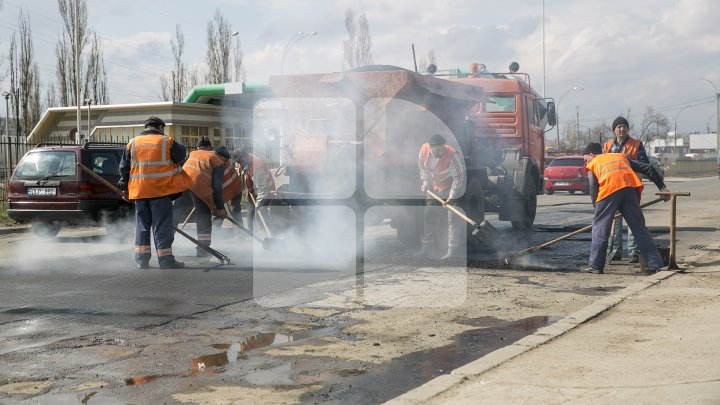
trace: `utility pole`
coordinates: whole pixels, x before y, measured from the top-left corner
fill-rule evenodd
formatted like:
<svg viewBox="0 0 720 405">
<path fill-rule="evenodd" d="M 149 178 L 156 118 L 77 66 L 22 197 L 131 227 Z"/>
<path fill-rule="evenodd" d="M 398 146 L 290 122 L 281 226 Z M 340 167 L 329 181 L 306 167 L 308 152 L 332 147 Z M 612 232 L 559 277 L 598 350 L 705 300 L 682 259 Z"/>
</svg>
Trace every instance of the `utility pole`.
<svg viewBox="0 0 720 405">
<path fill-rule="evenodd" d="M 579 145 L 580 134 L 580 130 L 579 111 L 579 105 L 576 105 L 576 130 L 578 141 L 577 139 L 578 147 L 577 145 L 578 150 L 581 145 Z"/>
</svg>

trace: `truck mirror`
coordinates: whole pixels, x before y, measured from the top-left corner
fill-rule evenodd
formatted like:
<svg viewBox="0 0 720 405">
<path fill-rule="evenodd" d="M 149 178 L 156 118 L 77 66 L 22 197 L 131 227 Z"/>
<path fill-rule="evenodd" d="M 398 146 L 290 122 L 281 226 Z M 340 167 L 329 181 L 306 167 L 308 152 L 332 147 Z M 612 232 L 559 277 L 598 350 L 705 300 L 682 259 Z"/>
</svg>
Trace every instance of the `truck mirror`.
<svg viewBox="0 0 720 405">
<path fill-rule="evenodd" d="M 548 101 L 547 104 L 547 110 L 548 124 L 553 127 L 557 125 L 557 120 L 555 104 L 553 101 Z"/>
</svg>

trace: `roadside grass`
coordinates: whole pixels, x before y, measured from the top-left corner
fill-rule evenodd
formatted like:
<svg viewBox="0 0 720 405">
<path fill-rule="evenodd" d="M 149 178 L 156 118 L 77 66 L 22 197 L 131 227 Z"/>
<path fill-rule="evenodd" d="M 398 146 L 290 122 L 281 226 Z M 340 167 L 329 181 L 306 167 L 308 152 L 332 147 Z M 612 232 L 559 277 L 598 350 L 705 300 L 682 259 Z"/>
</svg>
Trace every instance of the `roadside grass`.
<svg viewBox="0 0 720 405">
<path fill-rule="evenodd" d="M 4 204 L 0 204 L 0 224 L 9 224 L 14 222 L 14 221 L 10 219 L 7 213 L 6 207 Z"/>
</svg>

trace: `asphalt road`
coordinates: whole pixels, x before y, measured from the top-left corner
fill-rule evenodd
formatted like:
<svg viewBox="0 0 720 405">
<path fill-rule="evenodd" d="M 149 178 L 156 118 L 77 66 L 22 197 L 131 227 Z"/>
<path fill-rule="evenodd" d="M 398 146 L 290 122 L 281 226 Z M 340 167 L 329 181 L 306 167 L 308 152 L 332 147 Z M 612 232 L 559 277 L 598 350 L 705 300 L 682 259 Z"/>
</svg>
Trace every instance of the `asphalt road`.
<svg viewBox="0 0 720 405">
<path fill-rule="evenodd" d="M 367 248 L 372 260 L 359 265 L 348 257 L 354 246 L 354 240 L 342 240 L 328 248 L 330 241 L 306 246 L 290 241 L 288 252 L 267 251 L 247 238 L 238 238 L 227 228 L 216 234 L 214 247 L 231 257 L 232 263 L 226 267 L 194 256 L 195 247 L 186 241 L 178 240 L 174 246 L 175 254 L 189 265 L 187 269 L 137 271 L 132 263 L 131 240 L 110 238 L 104 228 L 80 228 L 63 230 L 57 239 L 43 240 L 29 233 L 0 235 L 0 356 L 8 357 L 32 349 L 35 354 L 44 347 L 76 337 L 101 334 L 108 331 L 137 330 L 165 324 L 181 318 L 202 318 L 203 314 L 223 307 L 319 281 L 354 278 L 362 280 L 356 271 L 394 268 L 411 271 L 420 267 L 394 245 L 392 229 L 385 223 L 367 230 Z M 513 231 L 508 223 L 499 223 L 492 214 L 487 217 L 502 234 L 502 251 L 476 254 L 471 257 L 477 266 L 497 265 L 497 259 L 505 254 L 553 239 L 590 223 L 593 211 L 588 196 L 557 193 L 550 196 L 539 196 L 538 214 L 533 232 Z M 695 246 L 702 245 L 717 230 L 717 224 L 707 222 L 716 216 L 714 205 L 718 199 L 718 179 L 714 177 L 705 179 L 668 181 L 670 190 L 692 192 L 692 197 L 678 197 L 678 261 Z M 586 262 L 589 245 L 589 234 L 583 234 L 518 260 L 513 268 L 543 270 L 561 277 Z M 645 210 L 647 222 L 659 245 L 668 243 L 669 207 L 661 203 Z M 655 187 L 647 182 L 644 200 L 651 200 Z M 19 376 L 0 373 L 0 383 Z"/>
</svg>

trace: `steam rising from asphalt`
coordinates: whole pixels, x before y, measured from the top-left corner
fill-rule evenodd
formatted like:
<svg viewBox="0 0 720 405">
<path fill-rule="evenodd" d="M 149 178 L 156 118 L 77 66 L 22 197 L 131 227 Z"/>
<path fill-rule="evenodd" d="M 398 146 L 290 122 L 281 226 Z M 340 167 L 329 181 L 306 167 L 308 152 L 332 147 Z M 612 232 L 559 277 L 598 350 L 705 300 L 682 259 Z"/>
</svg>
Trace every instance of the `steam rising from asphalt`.
<svg viewBox="0 0 720 405">
<path fill-rule="evenodd" d="M 254 116 L 253 153 L 265 159 L 270 167 L 283 167 L 275 180 L 282 198 L 302 202 L 298 204 L 271 207 L 270 217 L 274 226 L 273 237 L 281 240 L 289 247 L 283 252 L 265 252 L 256 247 L 253 257 L 255 297 L 278 291 L 292 279 L 303 279 L 305 283 L 343 276 L 354 276 L 360 269 L 356 261 L 377 248 L 373 243 L 394 244 L 397 251 L 404 248 L 391 233 L 393 238 L 369 236 L 370 228 L 380 223 L 388 229 L 390 213 L 422 210 L 422 205 L 401 206 L 385 204 L 397 199 L 424 200 L 425 196 L 421 194 L 417 160 L 420 147 L 433 133 L 440 133 L 459 150 L 455 137 L 439 118 L 418 105 L 397 99 L 371 99 L 360 111 L 363 117 L 357 117 L 355 105 L 348 99 L 326 98 L 278 99 L 261 100 L 256 106 Z M 411 283 L 422 283 L 423 288 L 402 289 L 403 305 L 424 305 L 429 292 L 426 287 L 427 280 L 415 280 Z M 464 297 L 466 281 L 463 275 L 461 282 L 443 286 L 439 295 Z M 390 305 L 398 305 L 396 294 L 399 290 L 373 301 L 382 301 Z M 423 291 L 424 296 L 415 301 L 408 298 L 408 291 Z M 356 241 L 364 234 L 364 252 L 356 252 Z M 377 204 L 366 211 L 364 193 Z M 365 229 L 358 229 L 357 216 L 365 216 Z M 359 137 L 356 133 L 358 118 L 364 123 Z M 413 251 L 404 251 L 404 256 L 411 257 Z M 413 230 L 417 237 L 422 228 Z M 260 230 L 256 219 L 255 230 Z M 439 300 L 449 304 L 451 300 Z"/>
</svg>

